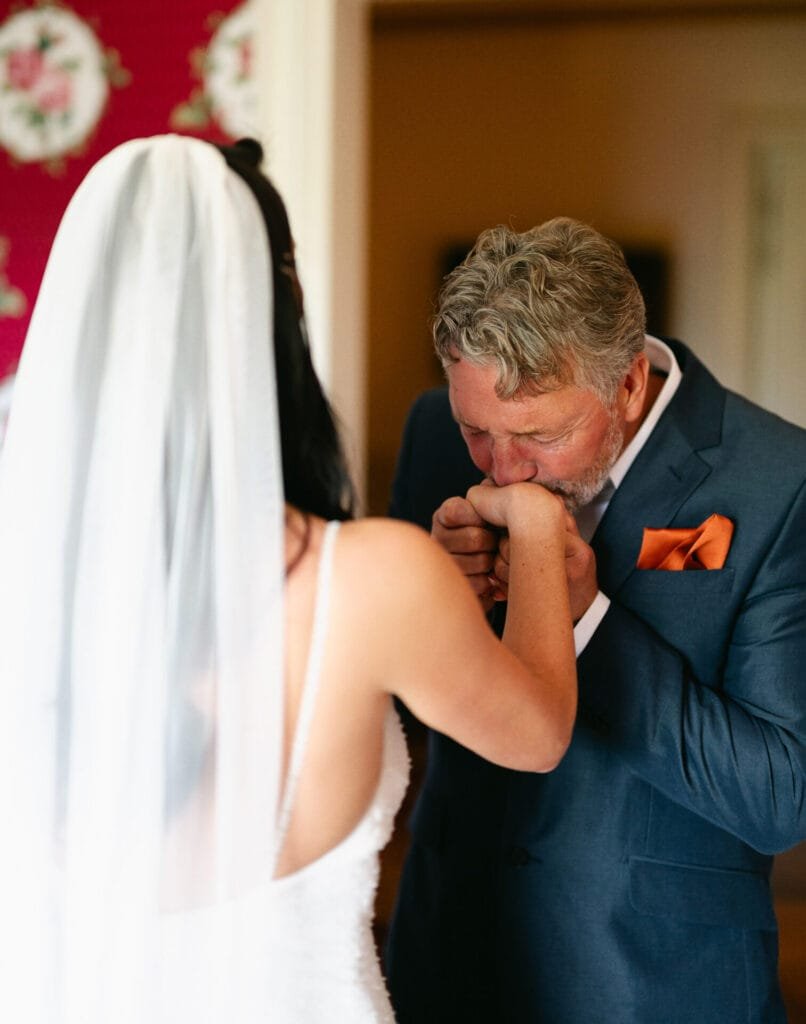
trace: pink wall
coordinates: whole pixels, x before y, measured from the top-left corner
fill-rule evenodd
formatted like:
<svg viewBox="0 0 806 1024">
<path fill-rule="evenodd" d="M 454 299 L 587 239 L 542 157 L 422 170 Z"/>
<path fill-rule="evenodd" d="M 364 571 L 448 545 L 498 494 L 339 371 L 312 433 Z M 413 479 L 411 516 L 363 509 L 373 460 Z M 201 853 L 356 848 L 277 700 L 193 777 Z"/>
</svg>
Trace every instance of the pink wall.
<svg viewBox="0 0 806 1024">
<path fill-rule="evenodd" d="M 228 123 L 225 112 L 212 116 L 210 94 L 204 92 L 201 72 L 205 57 L 229 78 L 226 87 L 233 103 L 250 80 L 249 44 L 239 17 L 221 22 L 239 6 L 234 0 L 138 0 L 137 4 L 114 0 L 74 0 L 55 6 L 0 1 L 0 379 L 12 370 L 20 352 L 53 236 L 70 196 L 93 163 L 114 146 L 129 138 L 178 130 L 214 139 L 228 138 L 220 123 Z"/>
</svg>

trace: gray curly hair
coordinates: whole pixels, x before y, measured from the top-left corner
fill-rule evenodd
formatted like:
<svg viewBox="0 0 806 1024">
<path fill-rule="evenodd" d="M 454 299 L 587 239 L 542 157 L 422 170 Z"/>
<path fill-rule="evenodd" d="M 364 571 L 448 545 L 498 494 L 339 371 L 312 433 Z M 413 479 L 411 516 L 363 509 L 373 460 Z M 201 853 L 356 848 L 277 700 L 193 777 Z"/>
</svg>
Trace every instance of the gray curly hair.
<svg viewBox="0 0 806 1024">
<path fill-rule="evenodd" d="M 446 277 L 432 325 L 436 352 L 445 368 L 461 357 L 474 364 L 498 364 L 497 395 L 507 399 L 520 392 L 538 393 L 572 385 L 592 390 L 605 404 L 610 404 L 633 359 L 644 347 L 646 317 L 643 297 L 618 245 L 587 225 L 569 218 L 556 218 L 521 234 L 499 225 L 482 233 L 464 262 Z"/>
</svg>

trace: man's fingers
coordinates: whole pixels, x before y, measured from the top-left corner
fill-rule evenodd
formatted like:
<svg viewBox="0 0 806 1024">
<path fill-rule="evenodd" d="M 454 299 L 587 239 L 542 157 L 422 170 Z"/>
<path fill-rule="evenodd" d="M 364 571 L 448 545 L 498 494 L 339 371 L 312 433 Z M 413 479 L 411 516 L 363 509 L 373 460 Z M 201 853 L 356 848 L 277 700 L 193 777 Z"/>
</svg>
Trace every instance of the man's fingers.
<svg viewBox="0 0 806 1024">
<path fill-rule="evenodd" d="M 458 568 L 467 579 L 485 611 L 489 611 L 496 600 L 505 600 L 505 592 L 495 579 L 493 568 L 498 552 L 499 534 L 491 529 L 481 518 L 469 501 L 458 496 L 445 501 L 433 515 L 431 535 L 453 558 Z"/>
<path fill-rule="evenodd" d="M 595 561 L 592 550 L 587 542 L 581 537 L 577 531 L 567 530 L 565 535 L 566 559 L 576 559 L 583 565 L 587 566 L 590 561 Z"/>
<path fill-rule="evenodd" d="M 567 530 L 566 535 L 566 570 L 572 615 L 574 622 L 579 620 L 593 601 L 598 590 L 595 555 L 589 545 L 575 531 Z"/>
<path fill-rule="evenodd" d="M 447 499 L 434 513 L 433 522 L 447 529 L 453 529 L 459 527 L 483 527 L 484 523 L 470 502 L 459 496 Z"/>
<path fill-rule="evenodd" d="M 476 596 L 482 599 L 488 597 L 493 589 L 488 574 L 473 574 L 466 577 L 472 589 Z"/>
<path fill-rule="evenodd" d="M 484 612 L 486 613 L 490 611 L 497 600 L 506 599 L 498 596 L 500 592 L 498 588 L 493 583 L 490 576 L 486 574 L 472 575 L 466 577 Z"/>
<path fill-rule="evenodd" d="M 495 556 L 493 552 L 482 552 L 469 554 L 457 553 L 453 553 L 454 561 L 465 576 L 482 576 L 486 578 L 493 570 Z"/>
<path fill-rule="evenodd" d="M 432 534 L 445 550 L 454 555 L 464 555 L 483 554 L 493 555 L 497 550 L 497 536 L 490 531 L 475 527 L 470 527 L 447 529 L 435 526 Z"/>
<path fill-rule="evenodd" d="M 493 573 L 497 580 L 508 585 L 509 579 L 509 562 L 499 554 L 494 560 L 493 569 Z"/>
<path fill-rule="evenodd" d="M 445 550 L 452 554 L 478 554 L 486 552 L 492 554 L 497 550 L 498 542 L 497 535 L 487 527 L 474 510 L 472 505 L 463 498 L 451 498 L 442 504 L 434 514 L 432 521 L 432 536 Z M 474 571 L 484 572 L 487 568 L 480 568 Z"/>
</svg>

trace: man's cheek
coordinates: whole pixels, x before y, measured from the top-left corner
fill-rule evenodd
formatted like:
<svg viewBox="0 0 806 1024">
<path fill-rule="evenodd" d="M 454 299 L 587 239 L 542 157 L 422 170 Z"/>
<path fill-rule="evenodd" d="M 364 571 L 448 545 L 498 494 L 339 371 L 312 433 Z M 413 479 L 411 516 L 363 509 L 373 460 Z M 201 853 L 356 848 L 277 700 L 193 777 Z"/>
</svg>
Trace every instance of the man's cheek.
<svg viewBox="0 0 806 1024">
<path fill-rule="evenodd" d="M 486 475 L 490 475 L 492 464 L 492 459 L 490 453 L 489 446 L 485 441 L 481 441 L 466 437 L 465 442 L 471 459 L 476 467 Z"/>
</svg>

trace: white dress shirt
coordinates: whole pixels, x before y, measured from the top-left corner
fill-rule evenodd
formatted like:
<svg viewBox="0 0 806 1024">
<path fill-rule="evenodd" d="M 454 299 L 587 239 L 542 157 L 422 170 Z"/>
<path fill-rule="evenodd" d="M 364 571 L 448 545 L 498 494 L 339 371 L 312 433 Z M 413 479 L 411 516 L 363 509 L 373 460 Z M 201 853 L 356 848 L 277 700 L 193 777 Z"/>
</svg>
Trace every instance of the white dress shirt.
<svg viewBox="0 0 806 1024">
<path fill-rule="evenodd" d="M 653 370 L 666 374 L 666 379 L 651 408 L 639 429 L 611 468 L 608 480 L 603 489 L 590 504 L 579 511 L 577 521 L 582 536 L 589 541 L 603 516 L 613 495 L 646 442 L 676 391 L 682 378 L 681 370 L 670 348 L 654 336 L 645 336 L 645 351 Z M 609 608 L 610 600 L 600 590 L 589 608 L 574 627 L 574 638 L 577 657 L 582 653 Z"/>
</svg>

